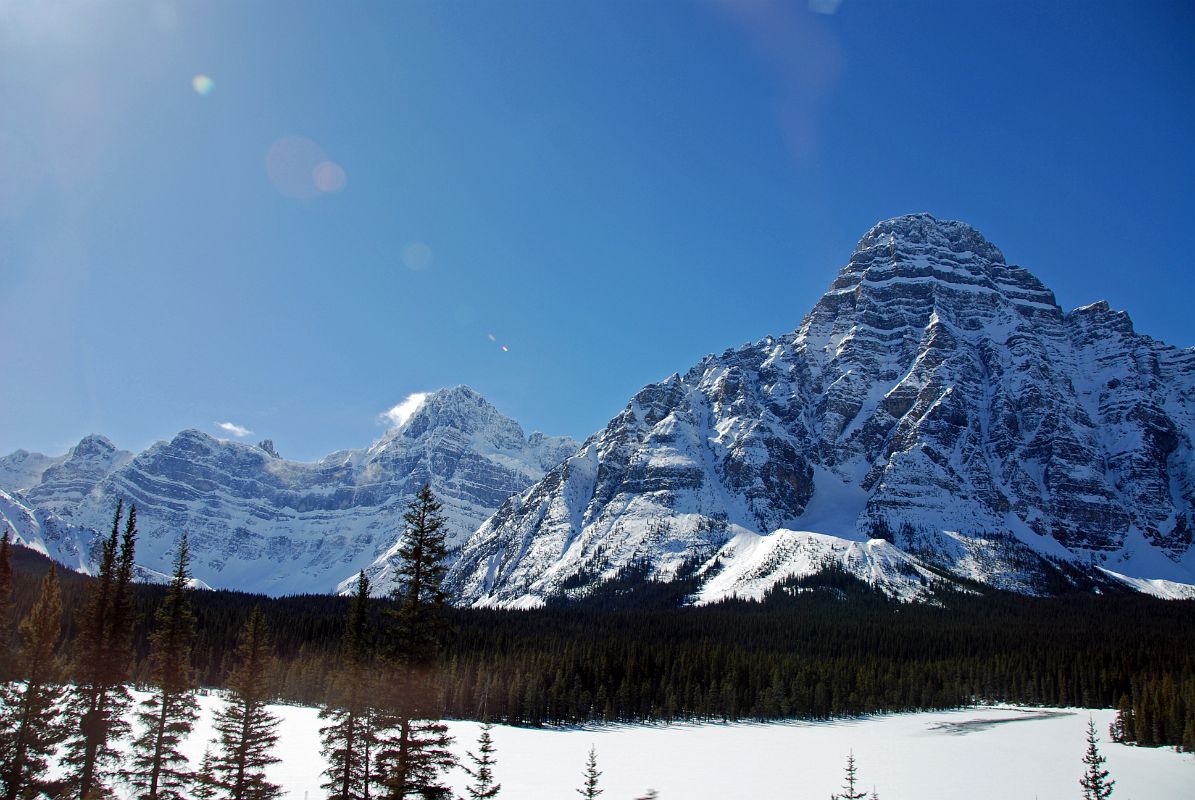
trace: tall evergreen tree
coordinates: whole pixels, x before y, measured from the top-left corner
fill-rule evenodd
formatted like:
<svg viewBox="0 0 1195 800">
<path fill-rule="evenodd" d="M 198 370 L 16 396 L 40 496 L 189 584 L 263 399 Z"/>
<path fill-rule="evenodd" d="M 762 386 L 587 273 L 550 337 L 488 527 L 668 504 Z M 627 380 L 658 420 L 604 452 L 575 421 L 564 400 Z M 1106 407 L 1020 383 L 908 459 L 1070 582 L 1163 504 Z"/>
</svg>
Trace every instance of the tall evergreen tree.
<svg viewBox="0 0 1195 800">
<path fill-rule="evenodd" d="M 264 771 L 265 767 L 280 760 L 270 753 L 278 738 L 276 731 L 279 720 L 265 708 L 271 696 L 270 679 L 275 663 L 272 640 L 260 608 L 255 608 L 242 629 L 236 653 L 237 665 L 227 682 L 230 695 L 225 707 L 216 714 L 214 725 L 218 738 L 219 749 L 212 765 L 212 771 L 228 795 L 228 800 L 272 800 L 281 796 L 280 787 L 265 780 Z"/>
<path fill-rule="evenodd" d="M 464 767 L 465 772 L 473 778 L 473 783 L 465 789 L 471 800 L 485 800 L 496 797 L 501 789 L 501 785 L 495 781 L 493 770 L 496 760 L 494 756 L 495 750 L 490 732 L 493 727 L 487 723 L 482 727 L 478 740 L 478 751 L 475 755 L 472 751 L 467 754 L 469 759 L 473 763 L 473 767 Z"/>
<path fill-rule="evenodd" d="M 55 649 L 61 632 L 63 607 L 59 583 L 55 569 L 52 564 L 42 581 L 40 595 L 19 628 L 24 644 L 20 652 L 18 675 L 25 684 L 22 692 L 14 682 L 0 686 L 0 703 L 6 711 L 0 725 L 0 783 L 4 800 L 11 800 L 32 795 L 39 789 L 48 765 L 48 760 L 67 733 L 61 717 L 64 669 Z"/>
<path fill-rule="evenodd" d="M 105 783 L 117 774 L 119 754 L 116 745 L 129 731 L 125 713 L 132 702 L 126 685 L 132 660 L 131 636 L 134 619 L 131 590 L 136 536 L 136 506 L 131 507 L 121 535 L 123 503 L 119 501 L 110 536 L 102 543 L 99 572 L 91 591 L 81 625 L 75 668 L 75 683 L 68 706 L 75 725 L 64 760 L 68 783 L 74 786 L 81 800 L 102 797 L 106 792 Z"/>
<path fill-rule="evenodd" d="M 583 786 L 575 791 L 587 800 L 594 800 L 605 791 L 599 788 L 599 779 L 602 774 L 597 768 L 596 749 L 591 746 L 583 775 Z"/>
<path fill-rule="evenodd" d="M 1099 753 L 1097 736 L 1094 721 L 1089 717 L 1086 740 L 1088 748 L 1082 761 L 1086 767 L 1085 773 L 1080 780 L 1084 800 L 1105 800 L 1112 795 L 1115 780 L 1108 780 L 1109 771 L 1103 768 L 1106 758 Z"/>
<path fill-rule="evenodd" d="M 440 775 L 457 763 L 448 748 L 452 741 L 445 726 L 439 723 L 441 700 L 434 674 L 446 630 L 441 583 L 446 571 L 445 529 L 440 504 L 425 484 L 403 515 L 406 524 L 401 544 L 392 565 L 397 582 L 393 595 L 399 606 L 391 615 L 393 621 L 387 661 L 390 674 L 384 712 L 379 715 L 379 747 L 376 759 L 381 780 L 391 800 L 414 796 L 429 798 L 448 796 L 449 790 L 440 783 Z"/>
<path fill-rule="evenodd" d="M 129 773 L 130 781 L 137 790 L 137 796 L 146 800 L 174 800 L 183 797 L 183 790 L 189 778 L 186 756 L 178 749 L 191 730 L 198 714 L 194 680 L 190 660 L 196 636 L 196 624 L 190 601 L 189 545 L 185 532 L 180 539 L 174 565 L 174 571 L 167 595 L 155 614 L 155 629 L 150 638 L 150 659 L 151 679 L 157 689 L 141 706 L 138 717 L 142 732 L 133 744 L 132 768 Z"/>
<path fill-rule="evenodd" d="M 396 557 L 392 562 L 396 584 L 393 597 L 400 604 L 394 615 L 394 655 L 398 661 L 418 667 L 435 661 L 440 649 L 445 628 L 443 609 L 445 598 L 440 586 L 447 571 L 447 557 L 445 522 L 440 513 L 442 506 L 435 498 L 428 485 L 424 485 L 404 514 L 405 529 Z"/>
<path fill-rule="evenodd" d="M 864 800 L 867 795 L 863 790 L 857 788 L 857 770 L 852 750 L 848 755 L 845 771 L 843 790 L 842 794 L 832 795 L 832 800 Z"/>
<path fill-rule="evenodd" d="M 328 780 L 322 786 L 328 793 L 328 800 L 363 800 L 370 796 L 372 758 L 377 746 L 377 737 L 373 727 L 374 717 L 371 706 L 374 701 L 371 650 L 368 621 L 369 599 L 369 580 L 361 571 L 342 642 L 340 672 L 333 677 L 332 702 L 320 711 L 320 717 L 332 722 L 320 730 L 324 756 L 329 766 L 324 773 Z"/>
<path fill-rule="evenodd" d="M 13 585 L 13 575 L 10 531 L 6 524 L 3 537 L 0 541 L 0 684 L 11 680 L 16 667 L 16 659 L 17 645 L 14 634 L 15 626 L 15 607 Z"/>
</svg>

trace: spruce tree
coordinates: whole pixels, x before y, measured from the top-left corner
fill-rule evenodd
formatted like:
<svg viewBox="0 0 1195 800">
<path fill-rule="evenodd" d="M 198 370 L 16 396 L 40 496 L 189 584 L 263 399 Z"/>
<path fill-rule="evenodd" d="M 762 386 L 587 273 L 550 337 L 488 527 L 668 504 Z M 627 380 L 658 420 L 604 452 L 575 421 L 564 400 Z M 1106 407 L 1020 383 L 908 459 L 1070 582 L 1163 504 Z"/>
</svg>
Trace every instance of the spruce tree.
<svg viewBox="0 0 1195 800">
<path fill-rule="evenodd" d="M 399 661 L 414 666 L 422 666 L 435 661 L 441 647 L 445 624 L 442 612 L 445 598 L 440 586 L 447 571 L 447 558 L 445 522 L 440 513 L 442 506 L 435 498 L 428 485 L 424 485 L 404 514 L 405 529 L 396 557 L 392 562 L 396 584 L 394 598 L 400 604 L 394 615 L 395 655 Z"/>
<path fill-rule="evenodd" d="M 199 769 L 193 777 L 191 795 L 196 800 L 215 800 L 222 786 L 215 774 L 215 766 L 213 756 L 210 747 L 205 750 Z"/>
<path fill-rule="evenodd" d="M 328 780 L 322 786 L 328 793 L 327 800 L 362 800 L 370 796 L 372 757 L 377 745 L 376 733 L 373 729 L 374 715 L 371 708 L 374 699 L 371 651 L 368 626 L 369 582 L 363 571 L 359 577 L 342 643 L 340 672 L 333 679 L 332 702 L 319 712 L 321 719 L 331 720 L 331 724 L 320 729 L 324 756 L 329 766 L 324 773 Z"/>
<path fill-rule="evenodd" d="M 1082 762 L 1086 765 L 1086 770 L 1080 781 L 1084 800 L 1105 800 L 1112 794 L 1115 781 L 1108 779 L 1109 771 L 1102 768 L 1106 760 L 1099 752 L 1095 725 L 1093 720 L 1089 717 L 1086 740 L 1088 747 Z"/>
<path fill-rule="evenodd" d="M 270 753 L 278 738 L 276 731 L 279 721 L 265 706 L 271 696 L 270 680 L 275 664 L 272 641 L 260 608 L 254 608 L 241 632 L 236 652 L 237 665 L 227 682 L 230 695 L 226 704 L 216 715 L 214 723 L 219 749 L 213 761 L 212 772 L 230 800 L 272 800 L 281 796 L 280 787 L 265 780 L 264 768 L 280 760 Z"/>
<path fill-rule="evenodd" d="M 857 788 L 857 770 L 853 755 L 853 751 L 849 752 L 845 772 L 843 790 L 842 794 L 832 795 L 832 800 L 864 800 L 867 796 L 865 792 Z"/>
<path fill-rule="evenodd" d="M 451 797 L 451 790 L 441 782 L 443 774 L 458 763 L 449 748 L 453 740 L 444 724 L 436 720 L 401 718 L 382 744 L 377 758 L 386 766 L 382 782 L 390 798 L 420 797 L 426 800 L 446 800 Z"/>
<path fill-rule="evenodd" d="M 15 607 L 13 585 L 13 575 L 10 530 L 5 525 L 3 537 L 0 541 L 0 684 L 12 680 L 16 666 L 17 645 L 14 634 L 15 624 Z"/>
<path fill-rule="evenodd" d="M 448 748 L 452 741 L 445 726 L 439 723 L 441 698 L 433 675 L 447 624 L 443 614 L 444 596 L 440 586 L 446 571 L 445 523 L 439 512 L 442 508 L 426 484 L 404 513 L 405 528 L 400 547 L 392 562 L 396 583 L 393 596 L 399 607 L 389 614 L 392 620 L 388 653 L 388 689 L 378 721 L 379 745 L 376 761 L 379 778 L 391 800 L 415 796 L 430 798 L 449 796 L 449 791 L 440 781 L 441 774 L 457 763 Z"/>
<path fill-rule="evenodd" d="M 24 642 L 18 662 L 18 676 L 25 684 L 22 692 L 14 682 L 0 686 L 0 703 L 6 711 L 0 730 L 0 783 L 4 800 L 15 800 L 19 797 L 31 797 L 43 787 L 41 783 L 48 766 L 48 760 L 67 733 L 61 717 L 64 669 L 56 653 L 56 645 L 61 633 L 63 608 L 59 583 L 55 569 L 52 564 L 42 581 L 38 600 L 21 624 L 20 633 Z"/>
<path fill-rule="evenodd" d="M 174 565 L 174 571 L 167 595 L 155 614 L 155 629 L 150 639 L 150 657 L 151 679 L 157 690 L 141 704 L 138 717 L 142 733 L 133 743 L 132 768 L 129 772 L 130 781 L 137 790 L 137 797 L 147 800 L 175 800 L 183 797 L 183 790 L 189 778 L 186 756 L 178 749 L 190 732 L 198 715 L 195 687 L 190 662 L 196 635 L 196 624 L 189 596 L 189 548 L 185 532 L 180 539 Z"/>
<path fill-rule="evenodd" d="M 111 534 L 102 544 L 99 571 L 91 590 L 80 628 L 75 669 L 75 684 L 70 697 L 68 712 L 75 726 L 63 762 L 67 769 L 67 782 L 74 787 L 80 800 L 102 797 L 107 791 L 105 783 L 116 775 L 119 755 L 116 745 L 130 730 L 125 714 L 131 703 L 131 696 L 126 686 L 132 659 L 131 637 L 134 619 L 131 593 L 136 535 L 136 506 L 131 507 L 121 536 L 123 505 L 120 501 L 115 514 Z"/>
<path fill-rule="evenodd" d="M 482 728 L 478 740 L 478 751 L 476 755 L 472 752 L 467 753 L 469 760 L 473 763 L 473 767 L 463 767 L 466 773 L 472 777 L 474 782 L 465 789 L 471 800 L 484 800 L 496 797 L 502 786 L 494 781 L 493 767 L 496 763 L 495 750 L 490 732 L 493 727 L 487 722 Z"/>
<path fill-rule="evenodd" d="M 599 779 L 602 773 L 597 768 L 596 752 L 595 748 L 591 746 L 583 775 L 583 786 L 575 791 L 587 800 L 594 800 L 605 791 L 599 788 Z"/>
</svg>

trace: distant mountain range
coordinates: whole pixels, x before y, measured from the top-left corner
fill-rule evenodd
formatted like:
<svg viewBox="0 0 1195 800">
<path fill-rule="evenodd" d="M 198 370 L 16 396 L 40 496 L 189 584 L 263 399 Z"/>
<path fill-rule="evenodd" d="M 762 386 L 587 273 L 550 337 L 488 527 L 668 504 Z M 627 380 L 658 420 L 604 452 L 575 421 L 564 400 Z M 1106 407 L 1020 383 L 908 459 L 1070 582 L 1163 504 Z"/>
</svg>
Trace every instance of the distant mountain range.
<svg viewBox="0 0 1195 800">
<path fill-rule="evenodd" d="M 456 603 L 523 608 L 588 595 L 610 580 L 688 581 L 694 602 L 760 596 L 829 566 L 842 568 L 894 596 L 916 600 L 943 586 L 965 589 L 983 584 L 1024 593 L 1137 590 L 1168 597 L 1195 597 L 1195 349 L 1180 350 L 1135 332 L 1127 316 L 1102 302 L 1064 313 L 1044 285 L 969 226 L 920 214 L 883 221 L 865 235 L 830 288 L 794 332 L 707 357 L 688 371 L 642 389 L 618 416 L 582 445 L 563 437 L 530 436 L 467 386 L 431 394 L 408 420 L 367 449 L 340 451 L 312 464 L 281 459 L 268 441 L 254 447 L 187 430 L 134 456 L 93 435 L 58 458 L 18 451 L 0 460 L 0 513 L 24 541 L 79 569 L 90 569 L 95 531 L 107 529 L 118 498 L 138 504 L 142 537 L 138 556 L 147 577 L 166 570 L 177 533 L 187 529 L 195 552 L 195 577 L 212 586 L 275 594 L 335 591 L 365 568 L 384 592 L 406 502 L 425 481 L 444 502 L 454 550 L 448 582 Z"/>
<path fill-rule="evenodd" d="M 469 387 L 460 386 L 430 394 L 406 421 L 366 449 L 341 450 L 313 463 L 283 460 L 269 441 L 255 446 L 217 439 L 196 430 L 186 430 L 135 455 L 117 449 L 104 436 L 87 436 L 64 456 L 54 458 L 20 451 L 0 459 L 0 513 L 24 541 L 75 568 L 91 569 L 94 532 L 108 530 L 118 499 L 137 504 L 140 536 L 137 561 L 150 571 L 169 572 L 172 549 L 181 530 L 189 533 L 195 577 L 210 586 L 271 594 L 332 592 L 363 569 L 374 579 L 378 593 L 389 589 L 387 556 L 401 533 L 406 506 L 423 483 L 429 483 L 443 504 L 451 546 L 458 547 L 506 498 L 530 485 L 578 446 L 572 439 L 525 432 Z"/>
</svg>

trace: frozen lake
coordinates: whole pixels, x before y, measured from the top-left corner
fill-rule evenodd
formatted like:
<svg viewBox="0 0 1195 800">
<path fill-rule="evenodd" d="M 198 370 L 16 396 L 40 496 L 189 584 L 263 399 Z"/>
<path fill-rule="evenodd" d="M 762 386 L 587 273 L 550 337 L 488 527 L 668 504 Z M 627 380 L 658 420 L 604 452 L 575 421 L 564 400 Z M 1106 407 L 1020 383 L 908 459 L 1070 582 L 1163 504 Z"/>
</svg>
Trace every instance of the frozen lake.
<svg viewBox="0 0 1195 800">
<path fill-rule="evenodd" d="M 1137 748 L 1109 743 L 1106 732 L 1115 712 L 1103 710 L 986 707 L 948 712 L 915 713 L 822 722 L 602 726 L 561 729 L 493 728 L 503 797 L 521 800 L 575 797 L 589 747 L 596 747 L 604 800 L 631 800 L 654 788 L 663 800 L 699 800 L 719 798 L 789 798 L 822 800 L 839 790 L 847 752 L 853 749 L 863 787 L 876 788 L 882 800 L 986 800 L 1079 798 L 1088 713 L 1095 719 L 1118 800 L 1189 800 L 1195 796 L 1195 756 L 1168 749 Z M 277 705 L 272 709 L 282 717 L 280 755 L 284 760 L 270 771 L 270 779 L 283 785 L 290 800 L 322 799 L 317 709 Z M 203 697 L 203 716 L 190 742 L 189 754 L 198 761 L 209 737 L 211 713 L 218 699 Z M 458 754 L 475 748 L 479 725 L 471 722 L 451 722 Z M 461 794 L 468 778 L 458 769 L 449 782 Z"/>
</svg>

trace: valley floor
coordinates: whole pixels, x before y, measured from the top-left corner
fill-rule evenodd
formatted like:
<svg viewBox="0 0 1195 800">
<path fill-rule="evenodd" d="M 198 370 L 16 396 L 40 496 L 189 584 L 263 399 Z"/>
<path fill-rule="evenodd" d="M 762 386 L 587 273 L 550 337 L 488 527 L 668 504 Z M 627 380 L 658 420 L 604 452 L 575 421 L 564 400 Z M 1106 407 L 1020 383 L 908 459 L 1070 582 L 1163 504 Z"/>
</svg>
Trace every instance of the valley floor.
<svg viewBox="0 0 1195 800">
<path fill-rule="evenodd" d="M 854 750 L 862 786 L 870 792 L 873 784 L 882 800 L 1018 800 L 1079 798 L 1088 713 L 1094 718 L 1118 800 L 1177 800 L 1191 797 L 1195 779 L 1195 756 L 1168 749 L 1139 748 L 1109 743 L 1106 730 L 1115 713 L 1109 710 L 984 707 L 948 712 L 914 713 L 821 722 L 637 725 L 536 729 L 495 726 L 492 735 L 496 745 L 501 796 L 515 800 L 548 800 L 575 796 L 589 747 L 596 748 L 604 800 L 630 800 L 656 788 L 662 800 L 709 800 L 729 798 L 787 798 L 822 800 L 840 789 L 846 754 Z M 272 710 L 281 717 L 279 755 L 283 760 L 269 771 L 269 778 L 283 786 L 287 800 L 323 799 L 317 708 L 273 705 Z M 203 714 L 186 751 L 197 762 L 211 736 L 210 721 L 218 696 L 201 697 Z M 479 725 L 472 722 L 451 722 L 457 754 L 475 748 Z M 450 784 L 462 795 L 468 778 L 459 769 L 450 776 Z"/>
</svg>

